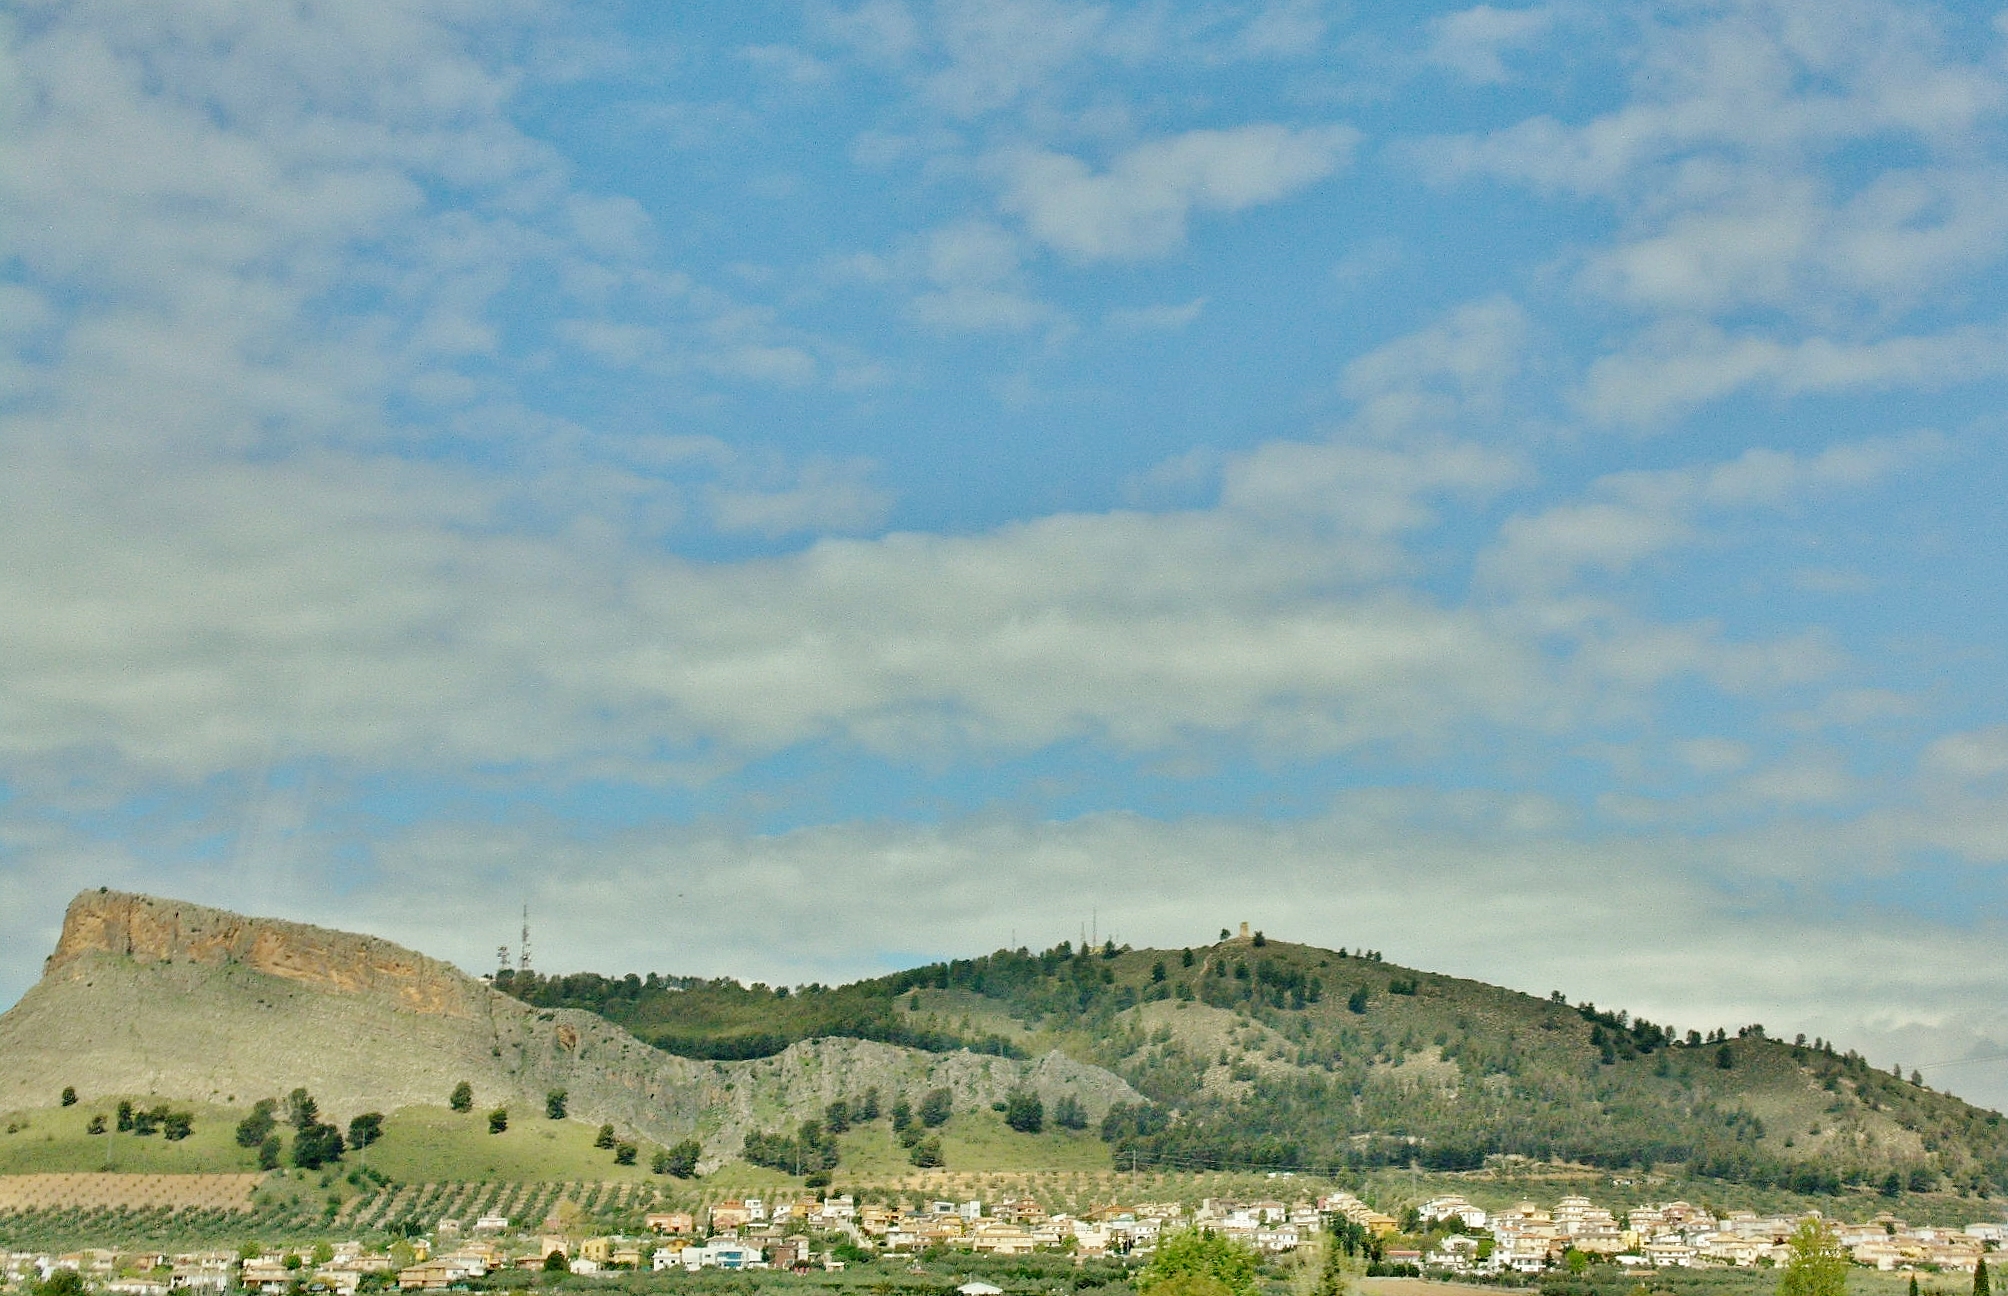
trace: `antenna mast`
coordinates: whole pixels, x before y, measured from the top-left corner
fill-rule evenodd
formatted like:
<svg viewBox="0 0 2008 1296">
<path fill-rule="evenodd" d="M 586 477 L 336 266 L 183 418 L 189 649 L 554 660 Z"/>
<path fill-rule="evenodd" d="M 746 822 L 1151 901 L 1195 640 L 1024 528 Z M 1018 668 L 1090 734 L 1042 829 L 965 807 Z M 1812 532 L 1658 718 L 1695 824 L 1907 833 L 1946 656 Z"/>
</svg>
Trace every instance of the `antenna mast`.
<svg viewBox="0 0 2008 1296">
<path fill-rule="evenodd" d="M 529 910 L 526 902 L 523 908 L 523 922 L 521 932 L 519 963 L 519 972 L 529 973 L 532 967 Z"/>
</svg>

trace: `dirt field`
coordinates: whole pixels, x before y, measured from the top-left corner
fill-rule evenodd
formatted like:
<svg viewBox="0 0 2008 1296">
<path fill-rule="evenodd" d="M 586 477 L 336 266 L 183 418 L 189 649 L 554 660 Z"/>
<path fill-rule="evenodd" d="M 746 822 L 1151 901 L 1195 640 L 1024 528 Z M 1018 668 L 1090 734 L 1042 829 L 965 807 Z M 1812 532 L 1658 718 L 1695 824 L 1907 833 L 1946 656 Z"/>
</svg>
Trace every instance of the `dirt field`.
<svg viewBox="0 0 2008 1296">
<path fill-rule="evenodd" d="M 1471 1296 L 1478 1292 L 1497 1293 L 1501 1290 L 1495 1287 L 1452 1283 L 1427 1279 L 1371 1277 L 1358 1280 L 1358 1287 L 1363 1296 Z"/>
</svg>

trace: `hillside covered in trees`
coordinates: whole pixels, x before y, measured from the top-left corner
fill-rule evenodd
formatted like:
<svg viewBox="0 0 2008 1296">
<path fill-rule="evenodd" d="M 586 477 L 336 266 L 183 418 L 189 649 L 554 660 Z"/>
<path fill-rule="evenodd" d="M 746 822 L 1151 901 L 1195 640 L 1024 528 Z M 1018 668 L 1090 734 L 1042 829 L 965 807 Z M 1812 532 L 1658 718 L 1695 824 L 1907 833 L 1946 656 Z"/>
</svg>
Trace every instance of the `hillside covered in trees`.
<svg viewBox="0 0 2008 1296">
<path fill-rule="evenodd" d="M 1101 1128 L 1119 1163 L 1178 1168 L 1476 1167 L 1500 1153 L 1617 1168 L 1680 1165 L 1697 1174 L 1806 1193 L 1948 1191 L 1987 1196 L 2008 1187 L 2008 1134 L 2000 1118 L 1817 1040 L 1775 1038 L 1760 1025 L 1680 1034 L 1620 1011 L 1394 966 L 1369 951 L 1326 950 L 1265 939 L 1260 933 L 1189 949 L 1072 948 L 1010 951 L 934 964 L 840 987 L 779 987 L 660 975 L 496 976 L 495 987 L 540 1007 L 590 1009 L 665 1050 L 702 1059 L 771 1055 L 799 1039 L 844 1035 L 938 1051 L 963 1048 L 1020 1057 L 1055 1048 L 1119 1074 L 1150 1100 L 1111 1111 Z"/>
</svg>

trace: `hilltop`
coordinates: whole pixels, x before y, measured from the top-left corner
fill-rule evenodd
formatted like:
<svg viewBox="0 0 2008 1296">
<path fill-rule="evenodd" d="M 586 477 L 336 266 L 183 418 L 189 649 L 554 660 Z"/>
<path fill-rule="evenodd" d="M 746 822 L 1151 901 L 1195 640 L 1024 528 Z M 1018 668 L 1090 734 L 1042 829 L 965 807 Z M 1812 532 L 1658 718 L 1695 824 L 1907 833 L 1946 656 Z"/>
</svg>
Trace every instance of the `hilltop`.
<svg viewBox="0 0 2008 1296">
<path fill-rule="evenodd" d="M 246 1169 L 221 1128 L 256 1099 L 307 1087 L 333 1119 L 382 1110 L 408 1145 L 381 1154 L 402 1175 L 424 1175 L 424 1147 L 482 1174 L 499 1156 L 523 1175 L 572 1175 L 597 1156 L 582 1133 L 514 1150 L 442 1118 L 447 1092 L 467 1080 L 479 1107 L 540 1113 L 548 1091 L 566 1090 L 572 1129 L 604 1123 L 658 1148 L 697 1137 L 707 1170 L 738 1156 L 749 1135 L 765 1136 L 765 1162 L 794 1170 L 799 1126 L 875 1089 L 885 1105 L 946 1089 L 959 1116 L 943 1132 L 968 1167 L 1319 1171 L 1358 1179 L 1396 1166 L 1439 1175 L 1507 1176 L 1530 1164 L 1593 1167 L 1608 1175 L 1704 1177 L 1754 1193 L 1986 1196 L 2008 1184 L 2008 1134 L 1999 1117 L 1817 1041 L 1778 1040 L 1760 1026 L 1680 1036 L 1622 1012 L 1390 964 L 1371 951 L 1318 949 L 1249 933 L 1187 948 L 1002 950 L 839 986 L 778 987 L 663 974 L 477 977 L 372 937 L 134 895 L 96 890 L 76 897 L 41 981 L 0 1019 L 0 1110 L 30 1112 L 73 1086 L 88 1113 L 119 1097 L 174 1099 L 200 1110 L 193 1147 L 214 1147 L 209 1169 Z M 84 1119 L 34 1118 L 53 1141 L 0 1163 L 59 1170 L 90 1151 Z M 846 1136 L 845 1173 L 904 1172 L 907 1152 L 880 1123 Z M 1033 1139 L 1005 1130 L 1008 1099 L 1029 1092 L 1043 1103 L 1047 1133 Z M 173 1169 L 165 1149 L 133 1168 Z"/>
<path fill-rule="evenodd" d="M 1120 1078 L 1056 1051 L 1018 1057 L 923 1051 L 852 1038 L 807 1038 L 770 1057 L 738 1062 L 699 1061 L 663 1052 L 593 1012 L 527 1005 L 437 960 L 372 937 L 121 892 L 87 891 L 74 899 L 42 979 L 0 1019 L 0 1110 L 45 1109 L 68 1087 L 89 1107 L 115 1096 L 194 1104 L 232 1120 L 256 1100 L 306 1087 L 337 1124 L 363 1112 L 444 1106 L 451 1089 L 466 1080 L 479 1107 L 541 1113 L 548 1092 L 564 1089 L 573 1123 L 614 1124 L 622 1135 L 665 1146 L 695 1136 L 711 1163 L 737 1152 L 744 1137 L 822 1115 L 828 1103 L 876 1086 L 887 1098 L 946 1089 L 958 1109 L 983 1110 L 1022 1089 L 1053 1105 L 1069 1099 L 1096 1117 L 1140 1096 Z"/>
<path fill-rule="evenodd" d="M 1000 951 L 837 987 L 787 988 L 661 975 L 497 976 L 496 985 L 529 1003 L 594 1011 L 667 1050 L 697 1058 L 759 1056 L 826 1035 L 886 1040 L 924 1049 L 971 1048 L 1013 1058 L 1057 1051 L 1120 1076 L 1150 1101 L 1115 1106 L 1100 1128 L 1118 1163 L 1175 1169 L 1262 1168 L 1360 1171 L 1413 1164 L 1432 1171 L 1471 1171 L 1498 1157 L 1637 1170 L 1673 1166 L 1693 1175 L 1816 1196 L 1846 1192 L 1991 1194 L 2008 1185 L 2008 1136 L 2000 1117 L 1817 1041 L 1775 1039 L 1760 1025 L 1678 1036 L 1627 1013 L 1389 964 L 1374 952 L 1324 949 L 1224 931 L 1219 942 L 1182 949 L 1076 948 Z"/>
</svg>

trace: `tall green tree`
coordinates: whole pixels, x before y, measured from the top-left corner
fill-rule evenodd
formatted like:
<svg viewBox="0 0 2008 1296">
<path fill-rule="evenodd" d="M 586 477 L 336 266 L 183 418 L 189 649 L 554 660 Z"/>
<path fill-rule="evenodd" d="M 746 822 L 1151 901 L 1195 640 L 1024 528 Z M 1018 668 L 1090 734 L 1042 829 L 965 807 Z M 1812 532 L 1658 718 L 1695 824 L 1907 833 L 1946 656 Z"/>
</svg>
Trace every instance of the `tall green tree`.
<svg viewBox="0 0 2008 1296">
<path fill-rule="evenodd" d="M 240 1121 L 236 1128 L 235 1138 L 238 1145 L 247 1148 L 256 1148 L 272 1133 L 276 1125 L 275 1113 L 277 1105 L 276 1099 L 266 1098 L 257 1101 L 248 1115 Z"/>
<path fill-rule="evenodd" d="M 568 1098 L 567 1091 L 563 1089 L 554 1089 L 547 1092 L 545 1107 L 546 1118 L 552 1120 L 566 1120 L 568 1109 Z"/>
<path fill-rule="evenodd" d="M 1039 1133 L 1043 1128 L 1045 1116 L 1043 1104 L 1036 1093 L 1026 1090 L 1014 1090 L 1006 1098 L 1005 1122 L 1011 1129 L 1026 1133 Z"/>
<path fill-rule="evenodd" d="M 1255 1296 L 1258 1258 L 1250 1248 L 1209 1229 L 1183 1229 L 1161 1239 L 1156 1253 L 1134 1284 L 1146 1296 Z"/>
<path fill-rule="evenodd" d="M 1780 1280 L 1779 1296 L 1845 1296 L 1850 1257 L 1829 1225 L 1818 1219 L 1808 1219 L 1800 1224 L 1787 1242 L 1790 1258 Z"/>
<path fill-rule="evenodd" d="M 1347 1296 L 1356 1289 L 1356 1278 L 1364 1272 L 1364 1264 L 1341 1243 L 1340 1237 L 1327 1233 L 1323 1249 L 1324 1253 L 1320 1274 L 1312 1296 Z"/>
<path fill-rule="evenodd" d="M 1984 1258 L 1980 1258 L 1977 1262 L 1974 1276 L 1973 1289 L 1973 1296 L 1991 1296 L 1991 1285 L 1989 1273 Z"/>
<path fill-rule="evenodd" d="M 449 1108 L 456 1112 L 470 1112 L 473 1104 L 473 1093 L 471 1085 L 467 1080 L 461 1080 L 450 1093 Z"/>
</svg>

